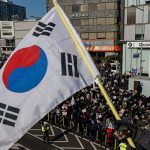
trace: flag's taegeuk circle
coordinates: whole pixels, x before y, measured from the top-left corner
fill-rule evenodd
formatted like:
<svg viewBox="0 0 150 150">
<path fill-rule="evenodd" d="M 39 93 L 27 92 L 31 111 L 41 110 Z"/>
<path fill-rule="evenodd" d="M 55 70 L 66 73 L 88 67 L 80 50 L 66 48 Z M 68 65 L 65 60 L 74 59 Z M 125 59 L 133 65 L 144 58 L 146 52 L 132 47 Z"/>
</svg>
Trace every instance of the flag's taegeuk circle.
<svg viewBox="0 0 150 150">
<path fill-rule="evenodd" d="M 30 90 L 37 86 L 43 78 L 47 70 L 48 63 L 46 55 L 43 49 L 35 45 L 28 47 L 17 50 L 11 57 L 8 61 L 4 69 L 3 75 L 2 76 L 3 82 L 6 88 L 11 91 L 14 92 L 20 93 L 29 91 Z"/>
</svg>

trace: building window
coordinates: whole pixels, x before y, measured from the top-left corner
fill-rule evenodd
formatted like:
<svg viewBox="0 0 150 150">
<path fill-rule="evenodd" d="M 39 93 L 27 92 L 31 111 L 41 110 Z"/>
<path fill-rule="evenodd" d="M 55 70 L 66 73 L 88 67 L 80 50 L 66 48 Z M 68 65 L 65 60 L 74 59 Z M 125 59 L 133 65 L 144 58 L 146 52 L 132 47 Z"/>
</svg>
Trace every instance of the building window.
<svg viewBox="0 0 150 150">
<path fill-rule="evenodd" d="M 80 5 L 72 5 L 72 12 L 79 12 L 80 10 Z"/>
<path fill-rule="evenodd" d="M 107 32 L 106 35 L 106 39 L 114 39 L 114 34 L 115 36 L 114 32 Z"/>
<path fill-rule="evenodd" d="M 140 0 L 137 0 L 137 5 L 140 5 Z"/>
<path fill-rule="evenodd" d="M 77 20 L 73 20 L 71 21 L 73 26 L 81 26 L 81 20 L 79 19 L 75 19 Z"/>
<path fill-rule="evenodd" d="M 88 5 L 81 5 L 81 11 L 83 12 L 87 12 L 88 10 Z"/>
<path fill-rule="evenodd" d="M 114 3 L 114 5 L 115 9 L 119 9 L 118 2 Z"/>
<path fill-rule="evenodd" d="M 148 21 L 150 24 L 150 4 L 148 7 Z"/>
<path fill-rule="evenodd" d="M 140 5 L 141 5 L 145 4 L 145 0 L 140 0 Z"/>
<path fill-rule="evenodd" d="M 90 11 L 97 11 L 97 4 L 92 3 L 94 4 L 89 4 L 88 9 Z"/>
<path fill-rule="evenodd" d="M 127 6 L 136 5 L 136 1 L 139 1 L 137 0 L 127 0 Z"/>
<path fill-rule="evenodd" d="M 106 24 L 116 24 L 117 22 L 117 18 L 106 18 Z"/>
<path fill-rule="evenodd" d="M 64 9 L 66 13 L 68 13 L 72 12 L 72 7 L 68 5 L 69 6 L 64 6 L 65 9 Z"/>
<path fill-rule="evenodd" d="M 93 39 L 93 40 L 97 39 L 96 33 L 89 33 L 89 39 Z"/>
<path fill-rule="evenodd" d="M 95 19 L 89 19 L 89 25 L 96 25 L 97 24 L 97 20 Z"/>
<path fill-rule="evenodd" d="M 3 14 L 7 14 L 7 6 L 6 5 L 2 3 L 1 8 L 0 7 L 1 10 L 2 15 Z"/>
<path fill-rule="evenodd" d="M 142 37 L 144 41 L 144 25 L 136 25 L 135 31 L 136 29 L 135 34 L 135 40 L 142 40 Z"/>
<path fill-rule="evenodd" d="M 81 22 L 81 27 L 83 25 L 84 26 L 89 25 L 89 22 L 88 21 L 90 20 L 86 19 L 82 19 Z"/>
<path fill-rule="evenodd" d="M 136 5 L 144 5 L 145 4 L 145 0 L 127 0 L 127 6 Z"/>
<path fill-rule="evenodd" d="M 136 16 L 136 8 L 128 8 L 127 11 L 127 24 L 130 25 L 131 24 L 135 24 Z"/>
<path fill-rule="evenodd" d="M 106 9 L 109 10 L 115 9 L 115 3 L 106 3 Z"/>
<path fill-rule="evenodd" d="M 106 23 L 106 19 L 104 18 L 97 18 L 97 24 L 100 25 L 105 25 Z"/>
<path fill-rule="evenodd" d="M 97 10 L 105 10 L 106 4 L 107 3 L 101 3 L 97 4 Z"/>
<path fill-rule="evenodd" d="M 97 39 L 105 39 L 106 38 L 106 34 L 104 33 L 97 33 Z"/>
<path fill-rule="evenodd" d="M 81 33 L 81 39 L 83 39 L 84 40 L 89 38 L 88 35 L 88 33 Z"/>
<path fill-rule="evenodd" d="M 136 34 L 135 36 L 135 40 L 141 40 L 142 38 L 142 34 Z M 143 36 L 144 38 L 144 35 Z"/>
</svg>

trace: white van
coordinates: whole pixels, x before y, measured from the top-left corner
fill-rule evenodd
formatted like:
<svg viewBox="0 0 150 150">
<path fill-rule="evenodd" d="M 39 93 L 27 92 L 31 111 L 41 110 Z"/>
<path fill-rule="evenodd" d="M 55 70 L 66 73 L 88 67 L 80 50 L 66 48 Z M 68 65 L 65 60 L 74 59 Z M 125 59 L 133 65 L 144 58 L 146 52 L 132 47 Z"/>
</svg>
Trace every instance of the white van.
<svg viewBox="0 0 150 150">
<path fill-rule="evenodd" d="M 111 72 L 118 73 L 120 72 L 120 63 L 118 62 L 113 62 L 115 63 L 110 63 L 111 67 Z"/>
</svg>

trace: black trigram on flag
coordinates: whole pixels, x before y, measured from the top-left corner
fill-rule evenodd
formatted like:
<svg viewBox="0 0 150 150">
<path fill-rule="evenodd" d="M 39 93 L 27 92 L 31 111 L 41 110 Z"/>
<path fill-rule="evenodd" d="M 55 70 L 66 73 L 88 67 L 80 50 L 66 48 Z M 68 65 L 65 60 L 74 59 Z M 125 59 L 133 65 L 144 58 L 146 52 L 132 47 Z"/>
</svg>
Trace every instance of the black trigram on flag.
<svg viewBox="0 0 150 150">
<path fill-rule="evenodd" d="M 41 35 L 50 36 L 51 32 L 52 32 L 54 27 L 55 27 L 55 24 L 51 22 L 50 22 L 47 24 L 45 24 L 41 22 L 40 21 L 37 25 L 37 28 L 36 26 L 35 30 L 32 35 L 37 37 Z"/>
<path fill-rule="evenodd" d="M 69 54 L 70 53 L 61 53 L 61 61 L 62 75 L 64 76 L 68 76 L 66 75 L 70 76 L 79 77 L 79 73 L 77 67 L 77 56 Z"/>
<path fill-rule="evenodd" d="M 0 123 L 5 124 L 3 125 L 8 125 L 14 127 L 15 125 L 16 120 L 17 120 L 20 109 L 10 106 L 6 105 L 7 104 L 0 103 Z"/>
</svg>

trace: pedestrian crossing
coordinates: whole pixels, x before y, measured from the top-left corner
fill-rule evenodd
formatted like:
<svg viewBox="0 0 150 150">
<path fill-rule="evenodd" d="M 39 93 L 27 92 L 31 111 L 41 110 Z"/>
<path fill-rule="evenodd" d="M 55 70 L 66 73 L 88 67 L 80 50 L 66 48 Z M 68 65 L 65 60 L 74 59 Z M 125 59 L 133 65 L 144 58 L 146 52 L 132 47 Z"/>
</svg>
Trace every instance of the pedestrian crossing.
<svg viewBox="0 0 150 150">
<path fill-rule="evenodd" d="M 18 143 L 16 143 L 16 144 L 12 146 L 9 150 L 32 150 Z"/>
<path fill-rule="evenodd" d="M 54 147 L 58 150 L 103 150 L 106 149 L 99 144 L 91 141 L 85 138 L 68 131 L 65 130 L 56 126 L 50 126 L 49 132 L 49 136 L 50 142 L 49 147 L 53 146 Z M 36 138 L 36 139 L 41 141 L 41 144 L 43 144 L 43 135 L 39 126 L 35 126 L 27 132 L 28 135 L 32 137 Z M 20 150 L 20 146 L 22 149 L 23 150 L 31 150 L 28 148 L 24 147 L 24 146 L 19 144 L 15 144 L 10 150 Z M 26 144 L 27 146 L 27 143 Z"/>
</svg>

